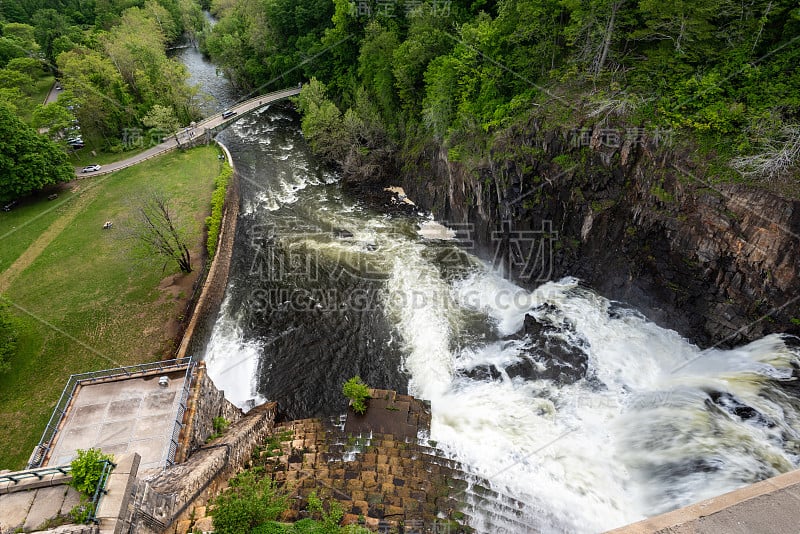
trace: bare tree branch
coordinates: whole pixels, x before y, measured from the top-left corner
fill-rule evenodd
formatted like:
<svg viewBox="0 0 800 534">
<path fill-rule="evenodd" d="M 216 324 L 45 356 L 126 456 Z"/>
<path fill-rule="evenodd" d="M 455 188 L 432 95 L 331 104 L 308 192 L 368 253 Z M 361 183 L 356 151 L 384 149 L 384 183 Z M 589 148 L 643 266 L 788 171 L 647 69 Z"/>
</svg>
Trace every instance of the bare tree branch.
<svg viewBox="0 0 800 534">
<path fill-rule="evenodd" d="M 182 272 L 187 273 L 192 271 L 190 254 L 186 241 L 185 233 L 176 218 L 176 213 L 169 207 L 169 201 L 164 194 L 157 192 L 151 192 L 136 201 L 132 209 L 132 220 L 124 230 L 125 236 L 135 243 L 140 252 L 144 255 L 149 257 L 160 256 L 169 261 L 175 261 Z"/>
<path fill-rule="evenodd" d="M 764 177 L 768 179 L 773 179 L 786 173 L 800 162 L 800 125 L 786 125 L 780 131 L 778 139 L 772 139 L 764 143 L 762 151 L 758 154 L 734 158 L 731 162 L 732 167 L 746 176 Z"/>
</svg>

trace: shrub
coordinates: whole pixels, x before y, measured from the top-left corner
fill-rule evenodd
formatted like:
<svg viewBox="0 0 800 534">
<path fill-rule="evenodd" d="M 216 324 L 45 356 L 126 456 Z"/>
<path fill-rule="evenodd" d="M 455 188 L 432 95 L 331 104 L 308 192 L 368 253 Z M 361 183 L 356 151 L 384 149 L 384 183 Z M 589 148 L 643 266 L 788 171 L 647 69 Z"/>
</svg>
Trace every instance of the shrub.
<svg viewBox="0 0 800 534">
<path fill-rule="evenodd" d="M 233 170 L 226 160 L 220 173 L 215 179 L 215 189 L 212 195 L 211 204 L 211 215 L 205 219 L 208 230 L 207 247 L 209 258 L 213 258 L 216 251 L 217 243 L 223 214 L 224 202 L 228 184 L 233 173 Z"/>
<path fill-rule="evenodd" d="M 249 533 L 254 529 L 271 521 L 275 521 L 286 508 L 287 504 L 287 497 L 279 490 L 271 479 L 263 476 L 263 469 L 253 469 L 241 473 L 232 479 L 228 489 L 214 500 L 215 507 L 211 510 L 216 534 L 238 534 Z"/>
<path fill-rule="evenodd" d="M 249 534 L 287 534 L 293 532 L 293 530 L 291 526 L 272 521 L 270 521 L 252 529 Z"/>
<path fill-rule="evenodd" d="M 113 461 L 113 456 L 103 453 L 98 449 L 91 448 L 87 450 L 77 450 L 77 456 L 71 463 L 71 471 L 72 479 L 69 485 L 76 489 L 80 494 L 88 499 L 93 497 L 103 472 L 103 461 Z"/>
<path fill-rule="evenodd" d="M 219 434 L 223 434 L 227 430 L 230 425 L 229 421 L 223 417 L 215 417 L 212 422 L 213 428 L 215 433 Z"/>
<path fill-rule="evenodd" d="M 343 394 L 352 401 L 353 410 L 358 414 L 364 414 L 367 408 L 366 404 L 366 400 L 370 398 L 369 389 L 359 376 L 355 376 L 347 381 L 343 386 Z"/>
<path fill-rule="evenodd" d="M 71 509 L 70 515 L 76 523 L 86 523 L 94 512 L 96 502 L 90 502 L 93 498 L 103 473 L 104 461 L 112 461 L 113 457 L 103 453 L 98 449 L 91 448 L 87 450 L 77 450 L 77 456 L 71 463 L 71 470 L 72 480 L 68 483 L 80 493 L 80 503 Z"/>
<path fill-rule="evenodd" d="M 218 438 L 224 434 L 227 430 L 230 425 L 229 421 L 223 417 L 218 417 L 212 419 L 213 433 L 205 440 L 208 442 Z"/>
</svg>

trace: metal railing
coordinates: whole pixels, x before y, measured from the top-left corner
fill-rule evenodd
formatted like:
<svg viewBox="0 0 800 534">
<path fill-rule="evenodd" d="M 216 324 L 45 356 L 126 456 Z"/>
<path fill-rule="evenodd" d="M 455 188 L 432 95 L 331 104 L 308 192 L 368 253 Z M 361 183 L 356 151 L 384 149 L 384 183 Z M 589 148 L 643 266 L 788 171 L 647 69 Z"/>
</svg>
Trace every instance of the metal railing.
<svg viewBox="0 0 800 534">
<path fill-rule="evenodd" d="M 78 386 L 111 379 L 124 378 L 156 371 L 163 372 L 173 371 L 187 366 L 192 367 L 192 358 L 187 358 L 176 359 L 146 363 L 129 366 L 71 375 L 68 380 L 42 435 L 29 460 L 27 467 L 31 469 L 41 467 L 52 446 L 61 424 L 73 399 Z"/>
<path fill-rule="evenodd" d="M 211 130 L 222 129 L 231 123 L 241 118 L 240 113 L 248 113 L 260 107 L 285 98 L 298 95 L 300 92 L 300 88 L 292 88 L 272 92 L 254 97 L 235 104 L 228 107 L 228 110 L 237 112 L 237 115 L 232 116 L 225 120 L 217 126 L 211 128 Z M 195 128 L 200 127 L 222 116 L 222 111 L 204 119 L 195 126 Z"/>
<path fill-rule="evenodd" d="M 102 464 L 102 471 L 89 504 L 89 512 L 86 522 L 98 524 L 99 522 L 96 516 L 100 501 L 103 495 L 107 494 L 106 485 L 111 472 L 117 465 L 110 460 L 106 459 L 98 461 Z M 57 474 L 66 475 L 70 474 L 72 470 L 72 465 L 59 466 L 31 469 L 24 471 L 4 474 L 0 475 L 0 482 L 12 482 L 16 484 L 23 480 L 32 479 L 42 480 L 45 476 Z"/>
<path fill-rule="evenodd" d="M 102 496 L 108 493 L 105 487 L 112 469 L 116 467 L 116 464 L 107 459 L 101 461 L 103 468 L 92 498 L 88 521 L 97 524 L 99 524 L 96 514 L 99 507 L 100 500 Z"/>
<path fill-rule="evenodd" d="M 34 478 L 41 481 L 45 476 L 57 474 L 67 475 L 71 470 L 71 466 L 67 465 L 66 466 L 46 467 L 17 472 L 9 473 L 0 475 L 0 482 L 12 482 L 15 484 L 23 480 Z"/>
<path fill-rule="evenodd" d="M 177 411 L 170 440 L 167 446 L 165 462 L 165 467 L 174 465 L 175 456 L 179 445 L 180 433 L 184 425 L 183 420 L 184 415 L 188 406 L 188 401 L 192 385 L 193 373 L 196 363 L 190 358 L 183 358 L 190 361 L 185 374 Z"/>
</svg>

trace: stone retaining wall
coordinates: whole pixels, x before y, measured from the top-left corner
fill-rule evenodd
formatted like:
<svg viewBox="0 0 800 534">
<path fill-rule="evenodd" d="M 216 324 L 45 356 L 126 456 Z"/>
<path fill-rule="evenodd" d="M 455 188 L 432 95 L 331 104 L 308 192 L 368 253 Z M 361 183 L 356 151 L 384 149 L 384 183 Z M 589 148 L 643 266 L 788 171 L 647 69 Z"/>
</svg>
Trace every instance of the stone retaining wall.
<svg viewBox="0 0 800 534">
<path fill-rule="evenodd" d="M 278 424 L 250 461 L 250 466 L 263 469 L 260 476 L 270 477 L 289 495 L 288 508 L 281 517 L 282 521 L 296 521 L 310 516 L 307 510 L 309 496 L 313 492 L 325 501 L 337 501 L 342 507 L 344 524 L 358 523 L 378 532 L 479 532 L 530 532 L 538 512 L 492 486 L 490 482 L 438 449 L 435 442 L 428 440 L 430 406 L 423 401 L 391 391 L 373 389 L 366 415 L 357 415 L 349 410 L 343 426 L 341 418 L 333 418 L 329 423 L 314 419 L 299 420 Z M 194 531 L 213 532 L 213 520 L 205 506 L 197 506 L 192 520 L 176 523 L 174 534 L 187 534 Z"/>
<path fill-rule="evenodd" d="M 177 357 L 195 356 L 199 360 L 209 338 L 227 287 L 230 264 L 233 252 L 234 240 L 240 205 L 240 197 L 239 178 L 230 153 L 224 145 L 217 141 L 226 156 L 228 163 L 233 167 L 233 173 L 227 189 L 216 252 L 193 313 L 185 332 L 179 348 Z"/>
<path fill-rule="evenodd" d="M 200 448 L 185 462 L 174 466 L 137 484 L 130 509 L 131 519 L 135 532 L 145 534 L 165 532 L 174 523 L 191 516 L 195 507 L 202 507 L 225 487 L 229 478 L 241 470 L 252 457 L 254 450 L 273 431 L 276 403 L 270 403 L 255 408 L 232 425 L 223 436 Z"/>
<path fill-rule="evenodd" d="M 208 438 L 214 433 L 214 419 L 220 417 L 231 423 L 238 421 L 243 415 L 242 411 L 225 398 L 223 391 L 219 390 L 208 376 L 204 362 L 199 362 L 185 417 L 185 425 L 181 432 L 180 444 L 176 456 L 175 462 L 180 463 L 184 461 L 196 450 L 203 446 Z"/>
</svg>

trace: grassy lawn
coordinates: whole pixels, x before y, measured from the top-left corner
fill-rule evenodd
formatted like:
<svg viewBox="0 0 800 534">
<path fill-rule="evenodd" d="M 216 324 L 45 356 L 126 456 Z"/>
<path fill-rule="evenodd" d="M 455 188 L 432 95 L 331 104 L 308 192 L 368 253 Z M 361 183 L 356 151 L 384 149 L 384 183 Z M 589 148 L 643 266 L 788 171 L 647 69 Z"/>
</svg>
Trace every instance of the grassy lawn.
<svg viewBox="0 0 800 534">
<path fill-rule="evenodd" d="M 185 279 L 171 262 L 163 271 L 164 261 L 133 261 L 121 232 L 136 197 L 150 188 L 165 192 L 182 219 L 190 224 L 193 248 L 199 251 L 203 245 L 203 219 L 209 210 L 213 181 L 220 169 L 216 147 L 200 147 L 187 152 L 174 152 L 107 176 L 75 182 L 79 190 L 50 203 L 46 200 L 0 215 L 0 237 L 15 225 L 22 228 L 0 240 L 4 267 L 47 229 L 49 223 L 57 222 L 60 216 L 68 217 L 67 225 L 12 283 L 5 295 L 20 323 L 19 350 L 7 373 L 0 373 L 0 468 L 22 468 L 38 441 L 69 374 L 143 362 L 171 356 L 175 346 L 166 325 L 184 312 L 186 292 L 175 290 Z M 101 229 L 105 220 L 115 221 L 113 230 Z M 49 209 L 63 198 L 67 201 L 59 208 Z"/>
<path fill-rule="evenodd" d="M 0 212 L 0 273 L 6 270 L 33 241 L 59 217 L 65 214 L 74 195 L 72 191 L 66 190 L 54 201 L 47 201 L 44 194 L 40 199 L 32 199 L 23 203 L 9 212 Z"/>
</svg>

